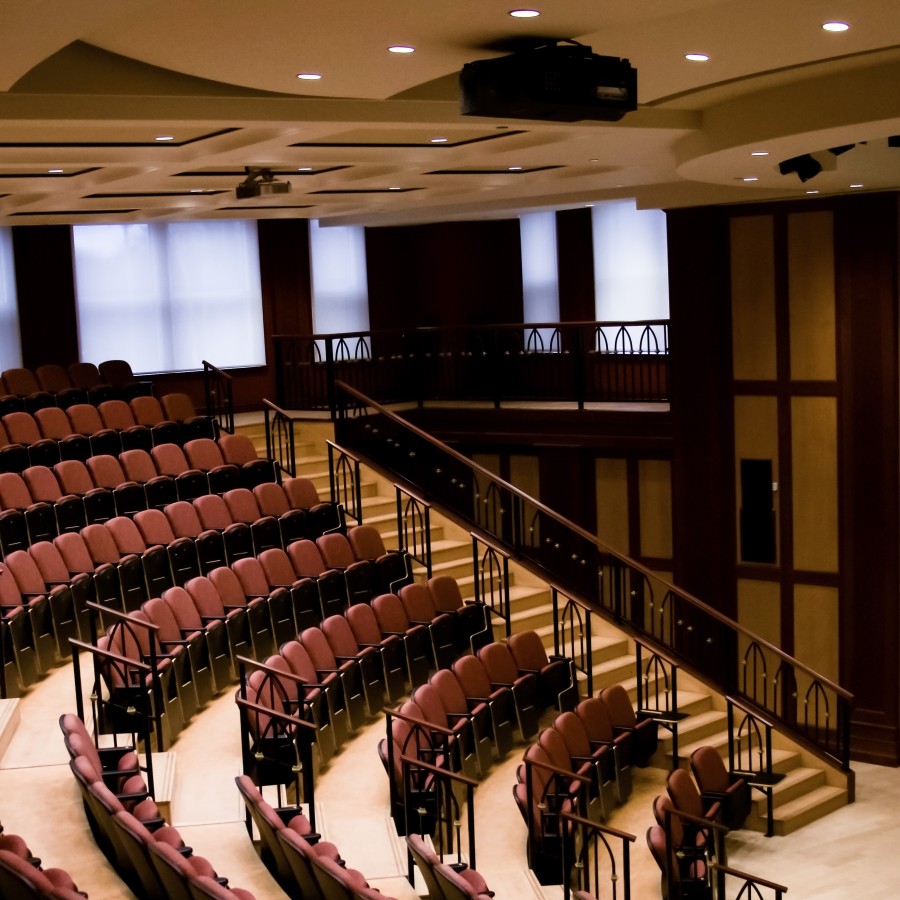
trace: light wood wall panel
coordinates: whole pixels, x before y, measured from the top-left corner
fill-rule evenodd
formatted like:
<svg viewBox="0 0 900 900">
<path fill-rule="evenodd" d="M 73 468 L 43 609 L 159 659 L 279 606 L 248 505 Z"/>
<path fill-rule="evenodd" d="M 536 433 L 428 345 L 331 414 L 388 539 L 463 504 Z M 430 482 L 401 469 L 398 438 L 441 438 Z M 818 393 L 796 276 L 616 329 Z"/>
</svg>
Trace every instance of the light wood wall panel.
<svg viewBox="0 0 900 900">
<path fill-rule="evenodd" d="M 640 531 L 640 555 L 653 557 L 672 558 L 671 464 L 666 460 L 640 460 L 638 466 Z"/>
<path fill-rule="evenodd" d="M 510 474 L 510 482 L 519 489 L 533 497 L 541 499 L 538 457 L 525 455 L 512 455 L 509 460 Z"/>
<path fill-rule="evenodd" d="M 832 397 L 794 397 L 791 402 L 792 438 L 793 518 L 793 548 L 795 569 L 834 573 L 838 572 L 837 400 Z"/>
<path fill-rule="evenodd" d="M 740 559 L 740 512 L 743 502 L 741 484 L 740 463 L 742 459 L 760 459 L 772 461 L 772 470 L 773 482 L 779 483 L 777 398 L 767 396 L 739 396 L 735 396 L 735 463 L 736 529 L 738 545 L 738 555 Z M 773 496 L 773 503 L 776 514 L 776 551 L 779 519 L 779 495 L 777 491 Z"/>
<path fill-rule="evenodd" d="M 739 579 L 737 584 L 738 598 L 738 622 L 750 631 L 776 646 L 781 645 L 781 588 L 778 582 L 746 579 Z M 748 641 L 743 638 L 739 642 L 739 651 L 742 658 L 747 648 Z"/>
<path fill-rule="evenodd" d="M 788 216 L 788 263 L 790 330 L 790 354 L 791 376 L 792 380 L 835 380 L 836 374 L 834 248 L 833 233 L 833 214 L 829 211 L 809 213 L 799 213 Z"/>
<path fill-rule="evenodd" d="M 625 459 L 598 458 L 595 463 L 596 479 L 597 536 L 602 542 L 623 553 L 629 553 L 629 525 L 628 502 L 627 467 Z"/>
<path fill-rule="evenodd" d="M 734 378 L 740 380 L 774 380 L 776 376 L 774 222 L 773 215 L 732 217 L 731 224 L 732 349 Z"/>
<path fill-rule="evenodd" d="M 837 588 L 803 585 L 794 585 L 794 657 L 820 674 L 840 684 L 839 657 L 839 593 Z"/>
</svg>

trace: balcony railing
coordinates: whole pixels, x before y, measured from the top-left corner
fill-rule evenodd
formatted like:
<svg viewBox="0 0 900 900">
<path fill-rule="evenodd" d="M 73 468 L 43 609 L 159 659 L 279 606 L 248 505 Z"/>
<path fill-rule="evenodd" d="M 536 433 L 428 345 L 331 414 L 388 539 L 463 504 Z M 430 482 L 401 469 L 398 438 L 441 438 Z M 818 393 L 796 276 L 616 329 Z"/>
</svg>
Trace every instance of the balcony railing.
<svg viewBox="0 0 900 900">
<path fill-rule="evenodd" d="M 335 409 L 335 382 L 341 380 L 381 403 L 443 401 L 500 403 L 519 400 L 569 402 L 583 408 L 586 403 L 603 401 L 664 402 L 669 399 L 669 352 L 667 319 L 630 322 L 541 323 L 375 331 L 306 336 L 278 336 L 274 337 L 278 404 L 289 409 Z"/>
<path fill-rule="evenodd" d="M 732 696 L 842 771 L 849 772 L 851 693 L 635 561 L 603 544 L 594 536 L 344 383 L 335 384 L 340 408 L 335 427 L 338 441 L 395 478 L 407 482 L 425 499 L 467 523 L 488 545 L 506 552 L 567 596 L 617 624 L 648 650 L 697 675 L 720 692 Z M 748 668 L 778 675 L 770 678 L 749 677 Z"/>
</svg>

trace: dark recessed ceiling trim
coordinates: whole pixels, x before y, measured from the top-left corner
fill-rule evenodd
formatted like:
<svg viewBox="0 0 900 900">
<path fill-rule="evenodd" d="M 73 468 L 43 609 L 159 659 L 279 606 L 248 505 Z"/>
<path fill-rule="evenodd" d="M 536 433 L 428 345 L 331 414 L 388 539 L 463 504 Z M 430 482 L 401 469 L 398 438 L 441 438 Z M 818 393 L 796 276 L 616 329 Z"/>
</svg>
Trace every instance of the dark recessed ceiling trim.
<svg viewBox="0 0 900 900">
<path fill-rule="evenodd" d="M 435 170 L 423 173 L 427 175 L 499 175 L 520 176 L 538 172 L 561 168 L 564 167 L 561 165 L 544 165 L 546 166 L 524 167 L 520 169 L 512 170 L 505 168 L 475 169 L 455 169 Z"/>
<path fill-rule="evenodd" d="M 97 193 L 85 195 L 83 199 L 137 198 L 166 197 L 192 197 L 211 196 L 226 193 L 225 190 L 217 189 L 194 191 L 177 191 L 110 193 Z"/>
<path fill-rule="evenodd" d="M 521 130 L 508 130 L 501 133 L 482 136 L 454 142 L 449 140 L 441 143 L 434 143 L 430 141 L 394 142 L 303 142 L 288 145 L 292 147 L 327 148 L 432 148 L 436 149 L 458 147 L 528 133 Z"/>
<path fill-rule="evenodd" d="M 311 171 L 301 171 L 294 167 L 277 167 L 265 166 L 273 175 L 305 177 L 333 172 L 351 168 L 349 165 L 338 165 L 320 168 L 315 168 Z M 196 178 L 209 177 L 244 177 L 248 174 L 244 168 L 239 170 L 217 171 L 201 170 L 173 173 L 172 177 L 192 177 Z"/>
<path fill-rule="evenodd" d="M 421 188 L 400 188 L 396 189 L 384 188 L 376 189 L 324 189 L 307 192 L 311 195 L 324 194 L 357 194 L 361 195 L 372 194 L 399 194 L 421 190 Z"/>
<path fill-rule="evenodd" d="M 69 178 L 98 171 L 102 167 L 92 167 L 84 169 L 76 170 L 71 172 L 51 173 L 45 171 L 40 173 L 28 173 L 24 172 L 18 173 L 0 173 L 0 178 L 33 178 L 62 179 Z"/>
<path fill-rule="evenodd" d="M 48 211 L 24 212 L 26 211 L 10 213 L 11 216 L 39 216 L 43 217 L 56 216 L 99 216 L 115 214 L 124 214 L 138 212 L 138 208 L 128 208 L 126 209 L 110 209 L 88 210 L 58 210 Z"/>
<path fill-rule="evenodd" d="M 153 147 L 160 148 L 183 147 L 198 142 L 207 140 L 238 131 L 240 128 L 232 127 L 201 135 L 182 141 L 173 141 L 159 142 L 154 140 L 146 141 L 66 142 L 0 142 L 0 148 L 99 148 L 122 147 Z"/>
</svg>

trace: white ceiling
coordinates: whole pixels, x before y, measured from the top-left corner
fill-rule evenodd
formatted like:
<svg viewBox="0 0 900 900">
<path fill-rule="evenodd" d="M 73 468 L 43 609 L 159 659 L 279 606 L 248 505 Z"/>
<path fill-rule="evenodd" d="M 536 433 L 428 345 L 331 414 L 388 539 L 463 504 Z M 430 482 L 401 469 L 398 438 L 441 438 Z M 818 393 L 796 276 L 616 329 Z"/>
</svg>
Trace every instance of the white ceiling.
<svg viewBox="0 0 900 900">
<path fill-rule="evenodd" d="M 528 208 L 569 207 L 614 197 L 636 197 L 640 206 L 665 207 L 850 192 L 900 188 L 900 148 L 888 148 L 886 138 L 900 133 L 900 2 L 884 0 L 541 0 L 538 19 L 512 19 L 508 0 L 317 0 L 0 0 L 0 222 L 14 224 L 238 217 L 315 217 L 331 223 L 390 224 L 513 214 Z M 618 123 L 559 123 L 460 116 L 457 77 L 465 62 L 499 55 L 512 39 L 533 36 L 577 40 L 600 54 L 628 58 L 638 71 L 639 109 Z M 246 167 L 274 167 L 293 192 L 271 199 L 236 201 L 234 189 Z M 857 145 L 843 156 L 825 155 L 826 169 L 807 184 L 777 171 L 780 160 L 847 144 Z M 839 35 L 821 29 L 832 18 L 851 24 Z M 386 51 L 393 44 L 412 45 L 416 52 L 400 56 Z M 709 53 L 706 63 L 687 62 L 685 52 Z M 320 81 L 298 81 L 298 72 L 321 72 Z"/>
</svg>

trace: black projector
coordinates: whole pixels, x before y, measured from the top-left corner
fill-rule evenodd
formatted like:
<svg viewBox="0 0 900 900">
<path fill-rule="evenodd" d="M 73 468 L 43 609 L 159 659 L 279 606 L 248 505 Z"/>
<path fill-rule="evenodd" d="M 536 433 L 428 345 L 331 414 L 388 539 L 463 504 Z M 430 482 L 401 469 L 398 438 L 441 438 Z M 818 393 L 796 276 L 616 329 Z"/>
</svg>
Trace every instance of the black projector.
<svg viewBox="0 0 900 900">
<path fill-rule="evenodd" d="M 291 191 L 291 184 L 287 182 L 273 180 L 269 181 L 246 181 L 238 185 L 235 190 L 237 199 L 260 198 L 264 198 L 277 195 L 289 194 Z"/>
<path fill-rule="evenodd" d="M 594 54 L 589 46 L 577 45 L 552 46 L 548 45 L 493 59 L 481 60 L 465 64 L 460 74 L 461 114 L 466 115 L 572 122 L 582 120 L 619 121 L 626 113 L 637 109 L 637 73 L 628 60 Z"/>
</svg>

